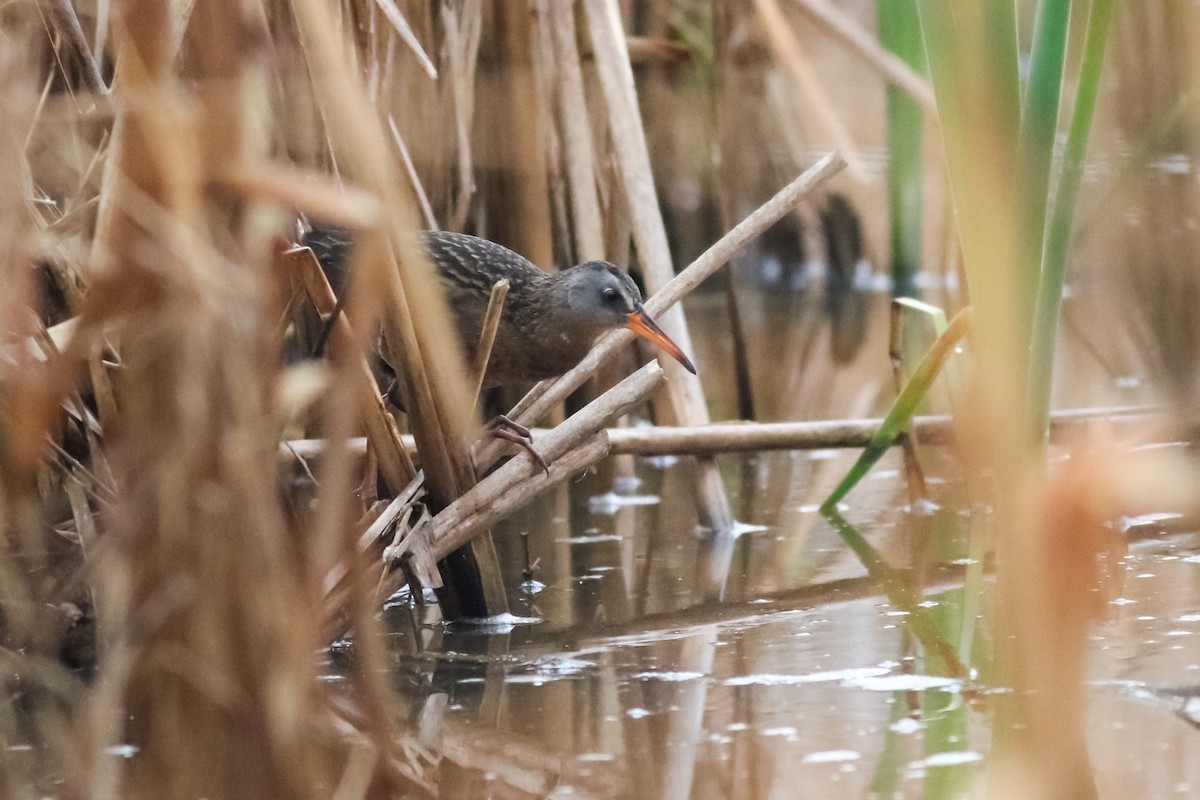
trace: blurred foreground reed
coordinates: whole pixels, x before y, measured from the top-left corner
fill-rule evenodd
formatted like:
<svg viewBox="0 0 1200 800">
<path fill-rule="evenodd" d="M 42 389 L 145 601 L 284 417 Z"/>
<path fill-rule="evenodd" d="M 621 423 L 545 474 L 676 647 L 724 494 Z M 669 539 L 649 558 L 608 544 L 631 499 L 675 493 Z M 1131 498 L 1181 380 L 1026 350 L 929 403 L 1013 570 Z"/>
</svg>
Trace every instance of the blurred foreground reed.
<svg viewBox="0 0 1200 800">
<path fill-rule="evenodd" d="M 0 11 L 0 87 L 6 107 L 0 157 L 14 185 L 3 194 L 0 239 L 6 258 L 3 460 L 0 489 L 5 530 L 2 633 L 12 703 L 0 715 L 0 774 L 11 796 L 390 796 L 429 793 L 434 757 L 409 739 L 387 682 L 375 616 L 381 596 L 400 581 L 439 588 L 445 618 L 498 614 L 508 607 L 486 524 L 607 452 L 604 424 L 662 387 L 662 370 L 649 365 L 544 440 L 548 472 L 542 481 L 519 459 L 476 486 L 467 437 L 474 427 L 471 397 L 445 308 L 411 231 L 443 221 L 518 240 L 543 263 L 553 262 L 544 203 L 550 179 L 538 169 L 537 124 L 580 133 L 599 120 L 609 127 L 596 147 L 567 149 L 573 216 L 565 249 L 599 257 L 602 237 L 632 230 L 651 286 L 667 285 L 672 271 L 615 5 L 588 2 L 586 18 L 544 7 L 538 19 L 487 8 L 489 38 L 481 41 L 483 5 L 297 2 L 261 4 L 127 2 L 83 16 L 97 32 L 90 45 L 75 7 L 58 2 L 47 17 L 19 4 Z M 475 192 L 472 94 L 481 51 L 504 62 L 491 76 L 511 82 L 494 106 L 511 106 L 519 202 L 511 219 L 486 215 L 495 186 Z M 333 320 L 326 363 L 286 358 L 280 340 L 312 356 L 335 304 L 310 255 L 290 247 L 297 212 L 359 231 L 345 286 L 345 318 Z M 842 165 L 830 156 L 652 300 L 664 311 Z M 420 484 L 365 359 L 377 345 L 393 356 L 424 473 Z M 294 433 L 320 434 L 327 443 L 315 472 L 280 472 L 278 440 Z M 590 41 L 603 90 L 589 107 L 567 94 L 581 81 L 569 63 L 551 79 L 550 58 L 580 61 L 575 40 Z M 343 630 L 353 633 L 349 691 L 323 679 L 320 654 Z M 718 532 L 731 525 L 724 489 L 710 462 L 699 493 Z M 625 340 L 616 337 L 577 376 L 549 391 L 529 413 L 544 416 Z M 708 417 L 697 383 L 662 411 L 685 421 Z M 535 79 L 556 81 L 560 105 L 525 109 Z M 364 472 L 345 445 L 361 429 L 371 445 Z M 387 539 L 407 562 L 384 567 L 378 542 Z M 599 210 L 592 182 L 624 199 Z M 435 60 L 420 42 L 442 43 Z"/>
</svg>

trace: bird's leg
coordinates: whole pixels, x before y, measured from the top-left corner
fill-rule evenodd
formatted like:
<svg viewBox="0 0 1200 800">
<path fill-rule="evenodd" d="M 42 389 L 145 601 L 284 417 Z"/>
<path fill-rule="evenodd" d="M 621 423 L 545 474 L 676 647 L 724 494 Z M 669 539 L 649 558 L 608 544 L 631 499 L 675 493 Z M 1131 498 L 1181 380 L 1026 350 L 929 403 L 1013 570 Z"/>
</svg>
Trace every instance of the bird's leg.
<svg viewBox="0 0 1200 800">
<path fill-rule="evenodd" d="M 533 448 L 531 430 L 502 414 L 494 418 L 485 425 L 486 432 L 492 437 L 515 444 L 525 450 L 548 477 L 549 473 L 548 466 L 540 454 Z"/>
</svg>

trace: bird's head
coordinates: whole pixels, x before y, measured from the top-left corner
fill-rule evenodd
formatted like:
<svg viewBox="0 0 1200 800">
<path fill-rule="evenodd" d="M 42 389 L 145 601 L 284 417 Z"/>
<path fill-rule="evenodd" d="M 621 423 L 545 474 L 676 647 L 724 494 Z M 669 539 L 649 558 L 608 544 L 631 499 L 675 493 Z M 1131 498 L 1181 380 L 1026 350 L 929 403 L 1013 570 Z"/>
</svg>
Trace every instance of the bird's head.
<svg viewBox="0 0 1200 800">
<path fill-rule="evenodd" d="M 570 313 L 583 323 L 598 330 L 605 330 L 625 327 L 660 347 L 695 375 L 696 370 L 682 350 L 665 334 L 643 308 L 641 292 L 631 278 L 612 264 L 604 261 L 589 261 L 563 273 L 567 288 L 567 305 Z"/>
</svg>

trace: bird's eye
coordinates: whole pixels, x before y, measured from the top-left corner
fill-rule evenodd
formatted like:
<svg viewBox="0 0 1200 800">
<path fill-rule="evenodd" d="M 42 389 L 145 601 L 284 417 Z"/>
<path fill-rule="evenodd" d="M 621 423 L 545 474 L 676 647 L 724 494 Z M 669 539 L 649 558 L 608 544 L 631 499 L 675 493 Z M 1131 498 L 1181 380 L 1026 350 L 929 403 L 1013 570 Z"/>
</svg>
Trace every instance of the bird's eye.
<svg viewBox="0 0 1200 800">
<path fill-rule="evenodd" d="M 618 292 L 615 288 L 609 287 L 603 290 L 602 295 L 606 300 L 615 300 L 618 296 Z"/>
</svg>

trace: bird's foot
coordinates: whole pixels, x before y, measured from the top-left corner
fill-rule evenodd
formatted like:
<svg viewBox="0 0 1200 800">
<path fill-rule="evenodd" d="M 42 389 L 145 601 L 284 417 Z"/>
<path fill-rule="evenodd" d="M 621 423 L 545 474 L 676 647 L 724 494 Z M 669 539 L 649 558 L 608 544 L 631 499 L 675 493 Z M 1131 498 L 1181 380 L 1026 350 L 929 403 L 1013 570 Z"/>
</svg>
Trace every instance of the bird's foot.
<svg viewBox="0 0 1200 800">
<path fill-rule="evenodd" d="M 549 476 L 548 465 L 539 453 L 533 448 L 531 430 L 502 414 L 494 418 L 486 424 L 485 429 L 488 434 L 494 438 L 509 442 L 525 450 L 546 475 Z"/>
</svg>

